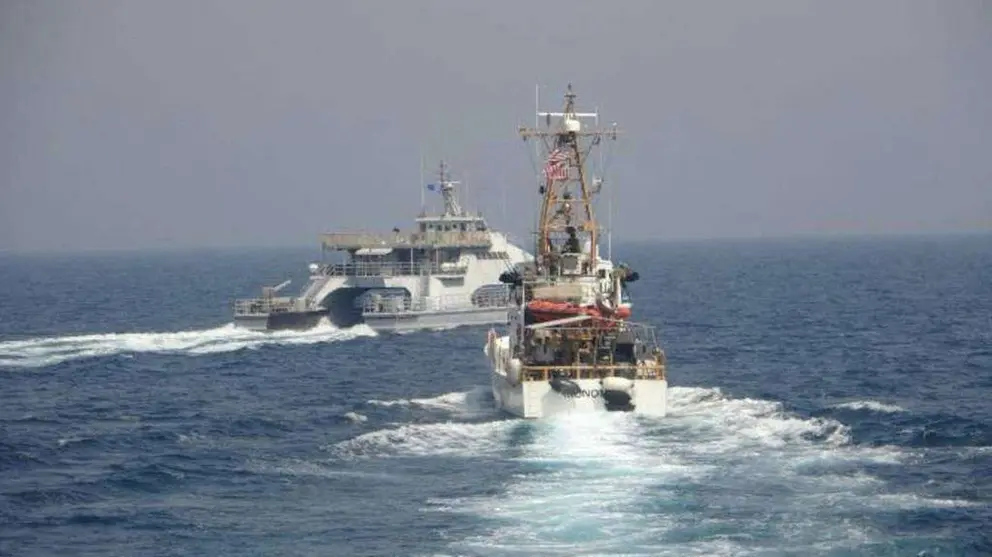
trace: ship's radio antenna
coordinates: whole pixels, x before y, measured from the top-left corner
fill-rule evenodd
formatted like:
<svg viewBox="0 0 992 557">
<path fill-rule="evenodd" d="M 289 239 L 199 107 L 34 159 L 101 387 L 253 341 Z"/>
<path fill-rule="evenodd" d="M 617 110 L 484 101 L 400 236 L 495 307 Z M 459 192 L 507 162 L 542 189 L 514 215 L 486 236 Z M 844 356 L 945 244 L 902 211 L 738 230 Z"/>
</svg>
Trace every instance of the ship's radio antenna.
<svg viewBox="0 0 992 557">
<path fill-rule="evenodd" d="M 613 194 L 612 186 L 607 191 L 607 259 L 612 260 L 612 239 L 613 227 L 612 220 L 613 214 L 612 210 Z M 604 150 L 602 147 L 598 150 L 599 160 L 599 171 L 600 189 L 605 181 Z M 596 116 L 595 118 L 597 130 L 599 127 L 599 112 L 598 105 L 595 109 Z"/>
<path fill-rule="evenodd" d="M 539 228 L 540 230 L 540 211 L 537 205 L 534 205 L 533 219 L 534 221 L 533 230 L 535 249 L 535 256 L 540 253 Z M 540 103 L 539 84 L 535 84 L 535 129 L 538 129 L 540 125 Z M 541 151 L 539 143 L 535 140 L 534 145 L 536 159 L 540 165 L 541 157 Z M 538 179 L 540 184 L 540 177 Z"/>
<path fill-rule="evenodd" d="M 560 242 L 563 238 L 562 234 L 567 231 L 571 238 L 568 242 L 574 242 L 578 229 L 586 234 L 590 246 L 589 257 L 594 261 L 599 257 L 600 237 L 603 231 L 595 217 L 594 207 L 602 180 L 595 176 L 590 177 L 585 166 L 586 156 L 591 148 L 598 145 L 603 138 L 616 140 L 617 129 L 599 130 L 599 111 L 591 112 L 577 112 L 574 100 L 576 96 L 568 84 L 564 106 L 560 112 L 538 112 L 535 129 L 519 128 L 525 140 L 530 137 L 539 138 L 540 144 L 548 150 L 548 160 L 545 164 L 545 184 L 541 186 L 542 201 L 537 222 L 537 254 L 543 257 L 550 257 L 556 254 L 557 244 L 552 244 L 552 234 Z M 580 211 L 585 214 L 573 226 L 571 193 L 568 188 L 573 185 L 579 188 Z M 582 118 L 595 119 L 594 129 L 585 130 L 580 122 Z M 561 118 L 557 130 L 550 129 L 552 118 Z M 579 143 L 580 138 L 591 138 L 592 142 L 587 148 Z M 607 250 L 612 251 L 611 240 L 608 233 Z M 546 121 L 547 128 L 541 128 L 541 117 Z M 540 103 L 537 93 L 534 98 Z"/>
</svg>

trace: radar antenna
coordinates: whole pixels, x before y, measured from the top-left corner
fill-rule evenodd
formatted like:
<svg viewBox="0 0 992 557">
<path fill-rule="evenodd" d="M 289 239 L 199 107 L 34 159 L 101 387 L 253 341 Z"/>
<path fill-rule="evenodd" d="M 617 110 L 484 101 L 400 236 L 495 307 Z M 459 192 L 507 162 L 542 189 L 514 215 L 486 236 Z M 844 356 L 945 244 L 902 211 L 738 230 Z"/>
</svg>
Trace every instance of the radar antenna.
<svg viewBox="0 0 992 557">
<path fill-rule="evenodd" d="M 538 122 L 542 117 L 545 125 L 541 128 L 520 127 L 519 132 L 524 140 L 539 138 L 545 152 L 544 180 L 539 189 L 542 199 L 538 222 L 536 243 L 537 265 L 546 267 L 553 254 L 562 250 L 573 251 L 580 242 L 579 235 L 587 239 L 589 260 L 594 263 L 598 258 L 598 239 L 599 229 L 593 209 L 592 198 L 598 191 L 601 182 L 591 184 L 586 167 L 587 158 L 592 149 L 599 146 L 603 138 L 615 140 L 618 133 L 615 123 L 609 130 L 598 129 L 599 112 L 577 112 L 575 106 L 576 95 L 570 83 L 564 96 L 564 105 L 561 112 L 537 112 Z M 594 128 L 583 130 L 582 119 L 593 119 Z M 578 211 L 572 206 L 578 203 Z"/>
<path fill-rule="evenodd" d="M 439 186 L 444 202 L 444 216 L 464 216 L 464 212 L 457 200 L 454 190 L 454 186 L 462 183 L 458 181 L 451 181 L 446 171 L 447 165 L 441 160 L 439 171 Z"/>
</svg>

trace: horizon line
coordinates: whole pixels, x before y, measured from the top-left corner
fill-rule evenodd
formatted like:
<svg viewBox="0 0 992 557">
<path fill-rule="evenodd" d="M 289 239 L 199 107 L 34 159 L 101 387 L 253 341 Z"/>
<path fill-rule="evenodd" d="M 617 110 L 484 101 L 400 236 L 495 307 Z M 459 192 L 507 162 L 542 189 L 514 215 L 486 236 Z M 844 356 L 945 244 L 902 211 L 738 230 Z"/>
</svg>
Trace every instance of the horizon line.
<svg viewBox="0 0 992 557">
<path fill-rule="evenodd" d="M 763 235 L 713 236 L 699 236 L 644 238 L 612 238 L 613 245 L 636 244 L 679 244 L 749 242 L 774 242 L 804 240 L 821 241 L 844 239 L 886 239 L 979 236 L 992 235 L 992 228 L 982 229 L 910 231 L 870 231 L 802 232 Z M 188 252 L 274 251 L 312 249 L 318 252 L 321 248 L 320 243 L 308 244 L 287 244 L 207 244 L 174 246 L 164 245 L 136 246 L 103 246 L 79 248 L 0 248 L 0 256 L 88 255 L 102 255 L 144 253 L 161 254 Z"/>
</svg>

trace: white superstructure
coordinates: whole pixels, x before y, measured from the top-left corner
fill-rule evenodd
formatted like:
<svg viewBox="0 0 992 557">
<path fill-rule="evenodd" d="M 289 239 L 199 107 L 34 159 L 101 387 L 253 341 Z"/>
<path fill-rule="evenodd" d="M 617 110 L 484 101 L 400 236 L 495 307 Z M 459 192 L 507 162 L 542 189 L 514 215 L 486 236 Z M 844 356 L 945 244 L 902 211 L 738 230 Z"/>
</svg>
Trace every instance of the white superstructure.
<svg viewBox="0 0 992 557">
<path fill-rule="evenodd" d="M 324 316 L 341 328 L 364 322 L 376 330 L 399 330 L 507 323 L 509 305 L 508 286 L 499 282 L 499 276 L 516 265 L 534 259 L 531 255 L 511 242 L 504 233 L 492 230 L 481 213 L 469 214 L 461 208 L 454 191 L 458 183 L 448 179 L 442 162 L 439 182 L 431 186 L 443 195 L 444 209 L 440 214 L 421 213 L 412 232 L 395 229 L 390 233 L 331 233 L 322 235 L 322 251 L 344 254 L 343 262 L 311 264 L 309 281 L 297 297 L 276 298 L 271 290 L 263 298 L 236 301 L 235 322 L 243 326 L 258 329 L 311 328 Z"/>
<path fill-rule="evenodd" d="M 527 325 L 522 312 L 511 318 L 510 333 L 502 336 L 491 330 L 484 349 L 491 371 L 491 385 L 497 407 L 510 414 L 524 418 L 540 418 L 560 413 L 590 411 L 622 411 L 661 417 L 667 413 L 667 380 L 665 374 L 665 355 L 658 347 L 652 328 L 626 321 L 615 321 L 613 330 L 590 327 L 591 316 L 579 316 L 558 321 Z"/>
<path fill-rule="evenodd" d="M 521 129 L 522 136 L 540 138 L 545 154 L 544 180 L 540 186 L 541 202 L 534 261 L 518 265 L 500 279 L 510 285 L 514 304 L 505 334 L 490 329 L 485 347 L 494 398 L 499 409 L 523 418 L 540 418 L 556 413 L 578 411 L 623 411 L 663 417 L 667 411 L 666 359 L 652 327 L 628 321 L 632 308 L 626 296 L 626 285 L 638 278 L 636 273 L 599 256 L 598 242 L 599 231 L 591 200 L 603 182 L 590 187 L 585 163 L 588 153 L 604 139 L 615 139 L 617 131 L 584 130 L 580 120 L 585 117 L 598 121 L 598 113 L 577 113 L 574 109 L 574 96 L 569 85 L 562 113 L 539 112 L 548 129 Z"/>
</svg>

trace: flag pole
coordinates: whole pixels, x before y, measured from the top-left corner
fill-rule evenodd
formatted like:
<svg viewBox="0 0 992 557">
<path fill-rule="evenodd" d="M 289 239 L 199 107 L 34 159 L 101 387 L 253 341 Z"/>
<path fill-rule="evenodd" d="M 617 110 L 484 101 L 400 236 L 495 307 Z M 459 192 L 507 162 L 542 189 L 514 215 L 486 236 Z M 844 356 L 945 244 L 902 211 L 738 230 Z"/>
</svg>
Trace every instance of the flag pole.
<svg viewBox="0 0 992 557">
<path fill-rule="evenodd" d="M 539 252 L 540 248 L 538 237 L 539 225 L 539 210 L 535 204 L 533 211 L 533 221 L 532 232 L 535 249 L 535 258 Z M 535 130 L 540 127 L 540 86 L 538 82 L 535 85 Z M 539 164 L 541 164 L 540 147 L 537 139 L 534 142 L 535 157 Z"/>
</svg>

